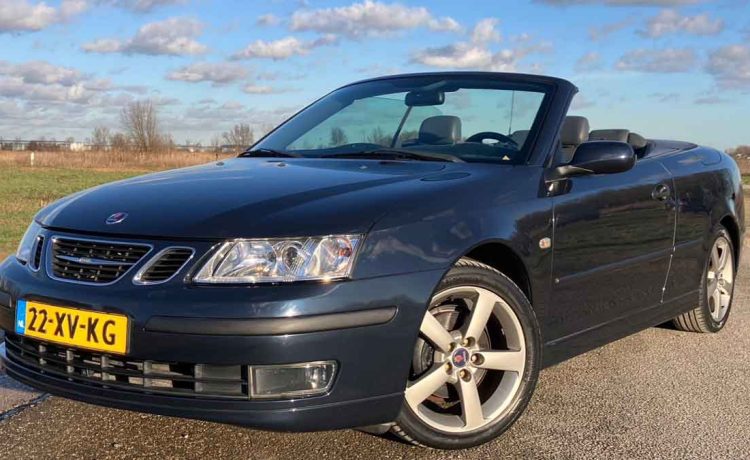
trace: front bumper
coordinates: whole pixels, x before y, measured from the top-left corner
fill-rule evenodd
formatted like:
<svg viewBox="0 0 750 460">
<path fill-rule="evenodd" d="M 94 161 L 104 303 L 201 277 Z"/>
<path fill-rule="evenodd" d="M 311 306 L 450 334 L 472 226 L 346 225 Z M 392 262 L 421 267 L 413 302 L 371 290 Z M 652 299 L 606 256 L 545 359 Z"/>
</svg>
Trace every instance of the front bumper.
<svg viewBox="0 0 750 460">
<path fill-rule="evenodd" d="M 219 365 L 263 365 L 335 360 L 339 368 L 330 392 L 324 395 L 294 400 L 232 400 L 158 394 L 97 385 L 50 373 L 5 356 L 1 357 L 11 377 L 44 391 L 90 403 L 131 410 L 287 431 L 310 431 L 354 427 L 393 421 L 400 409 L 414 345 L 422 317 L 433 290 L 443 275 L 441 270 L 327 284 L 305 284 L 247 287 L 195 287 L 176 282 L 153 286 L 134 286 L 124 280 L 106 287 L 64 283 L 48 278 L 43 271 L 33 272 L 10 258 L 0 265 L 0 328 L 13 335 L 16 302 L 21 298 L 53 304 L 128 315 L 131 323 L 128 359 Z M 391 311 L 392 318 L 382 323 L 382 312 Z M 352 312 L 366 312 L 364 316 L 351 316 Z M 372 312 L 380 312 L 380 318 L 372 319 Z M 359 320 L 369 325 L 356 327 Z M 299 320 L 313 317 L 313 322 Z M 342 328 L 331 329 L 330 323 Z"/>
</svg>

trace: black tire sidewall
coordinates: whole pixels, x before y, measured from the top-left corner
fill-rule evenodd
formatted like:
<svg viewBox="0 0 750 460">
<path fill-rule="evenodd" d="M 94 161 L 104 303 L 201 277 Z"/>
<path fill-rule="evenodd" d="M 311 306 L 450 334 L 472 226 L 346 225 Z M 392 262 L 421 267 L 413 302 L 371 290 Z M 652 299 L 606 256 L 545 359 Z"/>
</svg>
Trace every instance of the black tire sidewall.
<svg viewBox="0 0 750 460">
<path fill-rule="evenodd" d="M 526 297 L 516 284 L 504 275 L 488 267 L 479 264 L 473 265 L 470 261 L 468 265 L 459 264 L 448 272 L 436 289 L 435 295 L 449 288 L 461 286 L 472 286 L 487 289 L 497 294 L 505 300 L 515 313 L 523 329 L 526 348 L 526 364 L 520 387 L 512 402 L 502 415 L 490 424 L 479 429 L 465 434 L 438 431 L 424 424 L 405 401 L 396 423 L 405 433 L 419 443 L 432 447 L 443 449 L 460 449 L 482 444 L 498 436 L 510 427 L 524 411 L 532 396 L 537 382 L 541 364 L 541 336 L 535 313 Z"/>
</svg>

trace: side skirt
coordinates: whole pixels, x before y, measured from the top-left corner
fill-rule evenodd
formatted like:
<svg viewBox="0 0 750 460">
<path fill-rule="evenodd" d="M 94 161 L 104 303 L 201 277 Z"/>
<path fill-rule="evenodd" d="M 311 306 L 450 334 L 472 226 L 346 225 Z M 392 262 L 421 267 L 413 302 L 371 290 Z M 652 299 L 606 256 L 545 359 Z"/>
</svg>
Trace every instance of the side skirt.
<svg viewBox="0 0 750 460">
<path fill-rule="evenodd" d="M 694 290 L 669 301 L 644 308 L 576 333 L 544 343 L 543 358 L 543 367 L 549 367 L 576 356 L 646 329 L 664 323 L 681 314 L 695 308 L 699 294 L 699 290 Z"/>
</svg>

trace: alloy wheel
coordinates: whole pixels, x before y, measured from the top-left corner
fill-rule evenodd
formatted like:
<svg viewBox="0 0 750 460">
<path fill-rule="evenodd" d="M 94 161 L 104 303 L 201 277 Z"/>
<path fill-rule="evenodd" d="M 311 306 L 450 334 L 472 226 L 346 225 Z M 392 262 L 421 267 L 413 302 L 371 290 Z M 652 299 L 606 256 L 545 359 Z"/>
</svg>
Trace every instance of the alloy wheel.
<svg viewBox="0 0 750 460">
<path fill-rule="evenodd" d="M 452 433 L 464 433 L 481 429 L 499 418 L 510 406 L 520 387 L 526 364 L 526 349 L 523 329 L 513 309 L 498 295 L 486 289 L 472 286 L 460 286 L 442 291 L 433 298 L 420 326 L 420 339 L 414 352 L 413 372 L 405 392 L 406 403 L 423 423 L 436 430 Z"/>
<path fill-rule="evenodd" d="M 711 250 L 709 264 L 707 272 L 707 290 L 709 310 L 713 320 L 717 323 L 721 323 L 725 318 L 731 304 L 732 292 L 732 285 L 734 281 L 734 265 L 733 256 L 730 243 L 724 236 L 720 236 L 715 242 Z"/>
</svg>

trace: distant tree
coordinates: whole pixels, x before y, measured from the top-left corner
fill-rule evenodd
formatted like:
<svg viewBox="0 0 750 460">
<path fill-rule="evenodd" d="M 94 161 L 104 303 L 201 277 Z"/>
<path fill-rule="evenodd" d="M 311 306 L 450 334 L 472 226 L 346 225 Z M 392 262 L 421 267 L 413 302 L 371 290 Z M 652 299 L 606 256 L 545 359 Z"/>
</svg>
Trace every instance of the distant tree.
<svg viewBox="0 0 750 460">
<path fill-rule="evenodd" d="M 111 146 L 114 150 L 123 151 L 129 149 L 129 143 L 128 138 L 125 134 L 121 133 L 116 133 L 111 136 L 110 141 Z"/>
<path fill-rule="evenodd" d="M 336 127 L 332 127 L 330 135 L 330 146 L 336 146 L 343 145 L 348 143 L 347 137 L 345 133 L 342 128 Z"/>
<path fill-rule="evenodd" d="M 110 129 L 104 126 L 98 126 L 93 129 L 91 139 L 91 143 L 97 146 L 101 147 L 105 147 L 109 145 L 111 141 L 112 135 L 110 132 Z"/>
<path fill-rule="evenodd" d="M 210 142 L 210 146 L 213 151 L 217 151 L 220 149 L 221 143 L 221 138 L 219 135 L 215 135 L 211 138 Z"/>
<path fill-rule="evenodd" d="M 248 124 L 237 124 L 230 130 L 222 134 L 225 143 L 233 147 L 235 150 L 244 149 L 248 147 L 254 143 L 253 131 Z"/>
<path fill-rule="evenodd" d="M 120 116 L 122 126 L 133 145 L 139 152 L 150 152 L 158 149 L 163 146 L 164 137 L 160 132 L 159 128 L 158 117 L 154 103 L 150 100 L 129 102 L 122 110 Z"/>
<path fill-rule="evenodd" d="M 392 140 L 392 136 L 386 135 L 380 126 L 376 126 L 378 127 L 373 128 L 370 133 L 366 137 L 366 141 L 369 143 L 381 145 L 390 145 Z"/>
</svg>

